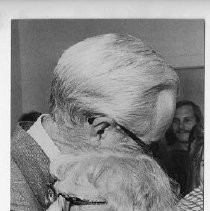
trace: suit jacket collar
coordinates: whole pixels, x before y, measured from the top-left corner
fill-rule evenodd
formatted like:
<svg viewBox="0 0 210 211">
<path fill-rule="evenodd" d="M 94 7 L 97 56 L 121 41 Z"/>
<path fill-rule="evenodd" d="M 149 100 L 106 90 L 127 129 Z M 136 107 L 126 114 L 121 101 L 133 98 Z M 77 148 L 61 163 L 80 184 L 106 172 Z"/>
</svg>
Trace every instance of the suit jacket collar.
<svg viewBox="0 0 210 211">
<path fill-rule="evenodd" d="M 51 183 L 55 180 L 51 176 L 49 170 L 50 161 L 41 148 L 30 135 L 26 132 L 34 122 L 20 122 L 14 132 L 12 137 L 11 144 L 11 155 L 12 157 L 19 167 L 35 196 L 39 202 L 41 206 L 47 208 L 49 204 L 47 197 L 49 190 L 47 186 L 48 183 Z"/>
</svg>

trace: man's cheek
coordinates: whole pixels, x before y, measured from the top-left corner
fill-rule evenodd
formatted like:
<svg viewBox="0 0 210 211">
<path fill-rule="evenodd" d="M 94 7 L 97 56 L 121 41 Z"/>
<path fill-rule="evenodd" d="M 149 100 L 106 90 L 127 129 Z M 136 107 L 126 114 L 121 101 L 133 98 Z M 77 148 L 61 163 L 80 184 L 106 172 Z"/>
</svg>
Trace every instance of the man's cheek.
<svg viewBox="0 0 210 211">
<path fill-rule="evenodd" d="M 188 141 L 189 137 L 189 133 L 178 133 L 177 135 L 178 139 L 182 140 L 183 141 Z"/>
<path fill-rule="evenodd" d="M 190 132 L 192 129 L 195 125 L 196 124 L 192 124 L 187 127 L 187 128 Z"/>
<path fill-rule="evenodd" d="M 174 123 L 172 125 L 172 129 L 175 133 L 178 129 L 178 125 Z"/>
</svg>

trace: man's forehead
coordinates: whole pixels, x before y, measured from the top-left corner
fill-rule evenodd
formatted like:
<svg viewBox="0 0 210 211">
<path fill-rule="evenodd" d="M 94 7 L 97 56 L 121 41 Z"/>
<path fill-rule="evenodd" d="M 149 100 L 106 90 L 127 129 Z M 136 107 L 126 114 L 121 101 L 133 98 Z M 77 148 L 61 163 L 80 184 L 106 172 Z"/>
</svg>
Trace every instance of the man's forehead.
<svg viewBox="0 0 210 211">
<path fill-rule="evenodd" d="M 191 105 L 184 105 L 176 109 L 175 116 L 175 117 L 179 118 L 180 117 L 195 117 L 194 112 L 194 111 Z"/>
</svg>

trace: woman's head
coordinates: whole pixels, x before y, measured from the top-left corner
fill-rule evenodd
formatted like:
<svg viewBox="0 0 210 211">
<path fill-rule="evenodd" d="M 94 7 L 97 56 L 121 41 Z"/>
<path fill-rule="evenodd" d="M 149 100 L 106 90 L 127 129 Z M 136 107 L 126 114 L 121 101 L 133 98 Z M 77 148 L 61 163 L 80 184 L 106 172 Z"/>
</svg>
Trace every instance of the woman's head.
<svg viewBox="0 0 210 211">
<path fill-rule="evenodd" d="M 90 153 L 76 156 L 68 155 L 61 156 L 58 160 L 51 165 L 51 173 L 58 178 L 58 182 L 55 183 L 55 187 L 58 193 L 67 194 L 85 200 L 92 201 L 103 201 L 107 204 L 93 205 L 73 206 L 71 210 L 77 210 L 118 211 L 126 211 L 133 210 L 138 211 L 149 210 L 153 211 L 164 210 L 170 210 L 174 204 L 174 196 L 171 189 L 169 179 L 157 163 L 152 158 L 142 154 L 137 157 L 125 156 L 110 152 Z"/>
</svg>

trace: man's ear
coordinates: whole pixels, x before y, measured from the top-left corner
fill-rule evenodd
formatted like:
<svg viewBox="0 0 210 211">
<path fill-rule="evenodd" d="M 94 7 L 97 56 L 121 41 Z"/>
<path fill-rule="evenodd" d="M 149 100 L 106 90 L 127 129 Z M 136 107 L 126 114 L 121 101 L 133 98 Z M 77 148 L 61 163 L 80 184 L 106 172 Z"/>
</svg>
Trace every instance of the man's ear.
<svg viewBox="0 0 210 211">
<path fill-rule="evenodd" d="M 173 115 L 175 110 L 175 106 L 176 100 L 175 95 L 173 91 L 165 90 L 166 91 L 162 91 L 159 95 L 157 101 L 156 119 L 156 121 L 157 127 L 159 123 L 165 120 L 171 119 L 171 118 Z"/>
<path fill-rule="evenodd" d="M 159 95 L 157 99 L 155 118 L 152 131 L 154 132 L 147 138 L 147 139 L 151 141 L 156 141 L 156 140 L 161 137 L 157 137 L 157 134 L 162 134 L 166 131 L 167 127 L 167 125 L 169 125 L 173 115 L 174 113 L 176 100 L 175 96 L 176 97 L 174 92 L 169 90 L 163 90 Z"/>
<path fill-rule="evenodd" d="M 91 117 L 88 121 L 90 126 L 90 134 L 91 142 L 98 142 L 106 137 L 108 131 L 113 129 L 114 125 L 114 120 L 112 118 L 106 117 L 98 117 L 91 119 Z"/>
</svg>

